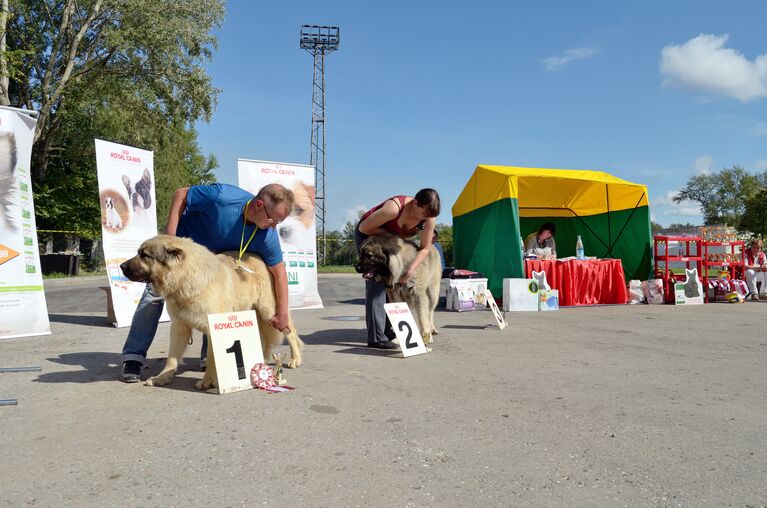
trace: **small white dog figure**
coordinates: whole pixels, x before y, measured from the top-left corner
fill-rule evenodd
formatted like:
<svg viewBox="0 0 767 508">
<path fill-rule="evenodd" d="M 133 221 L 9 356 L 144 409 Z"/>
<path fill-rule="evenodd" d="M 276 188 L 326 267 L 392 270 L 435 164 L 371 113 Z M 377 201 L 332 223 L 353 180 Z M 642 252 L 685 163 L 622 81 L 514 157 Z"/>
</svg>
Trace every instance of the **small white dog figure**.
<svg viewBox="0 0 767 508">
<path fill-rule="evenodd" d="M 113 198 L 108 196 L 105 198 L 106 220 L 106 227 L 113 229 L 120 229 L 123 227 L 122 220 L 119 214 L 115 208 Z"/>
</svg>

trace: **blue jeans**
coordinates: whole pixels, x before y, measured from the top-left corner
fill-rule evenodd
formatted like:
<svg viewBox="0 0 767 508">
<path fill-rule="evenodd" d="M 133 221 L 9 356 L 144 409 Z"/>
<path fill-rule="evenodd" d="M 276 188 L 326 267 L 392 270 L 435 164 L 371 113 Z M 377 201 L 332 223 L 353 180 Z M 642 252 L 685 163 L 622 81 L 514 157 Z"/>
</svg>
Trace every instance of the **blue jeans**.
<svg viewBox="0 0 767 508">
<path fill-rule="evenodd" d="M 130 330 L 122 351 L 122 362 L 133 360 L 144 364 L 148 350 L 154 338 L 164 306 L 164 299 L 153 292 L 151 284 L 147 284 L 132 319 Z M 207 337 L 203 335 L 201 350 L 201 358 L 207 358 Z"/>
</svg>

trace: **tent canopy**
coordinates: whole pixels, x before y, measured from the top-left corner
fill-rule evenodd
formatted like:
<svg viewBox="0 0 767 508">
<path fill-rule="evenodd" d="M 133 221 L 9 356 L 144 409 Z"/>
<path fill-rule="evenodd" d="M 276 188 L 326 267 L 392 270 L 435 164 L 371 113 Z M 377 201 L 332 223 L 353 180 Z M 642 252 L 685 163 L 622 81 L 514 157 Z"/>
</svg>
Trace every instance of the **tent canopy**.
<svg viewBox="0 0 767 508">
<path fill-rule="evenodd" d="M 626 277 L 644 279 L 649 275 L 651 264 L 651 230 L 646 186 L 630 182 L 600 171 L 550 169 L 478 165 L 452 209 L 454 228 L 454 251 L 456 266 L 483 272 L 488 275 L 490 288 L 497 297 L 500 293 L 503 277 L 523 277 L 521 237 L 536 231 L 543 222 L 555 223 L 558 258 L 575 254 L 576 235 L 581 235 L 587 255 L 622 259 Z"/>
</svg>

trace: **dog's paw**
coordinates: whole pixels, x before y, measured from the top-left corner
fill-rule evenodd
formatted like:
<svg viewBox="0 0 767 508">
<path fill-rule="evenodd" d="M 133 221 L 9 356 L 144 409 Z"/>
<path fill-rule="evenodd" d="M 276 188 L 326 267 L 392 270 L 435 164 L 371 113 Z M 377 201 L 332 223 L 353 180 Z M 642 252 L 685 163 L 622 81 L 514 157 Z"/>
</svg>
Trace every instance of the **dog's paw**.
<svg viewBox="0 0 767 508">
<path fill-rule="evenodd" d="M 301 365 L 301 361 L 302 361 L 300 357 L 294 357 L 290 359 L 291 360 L 287 363 L 287 367 L 292 369 L 297 368 Z"/>
<path fill-rule="evenodd" d="M 424 344 L 431 344 L 432 342 L 432 334 L 428 332 L 424 332 L 423 334 L 422 332 L 422 336 Z"/>
<path fill-rule="evenodd" d="M 431 334 L 434 335 L 438 335 L 438 331 L 436 329 L 432 329 Z"/>
<path fill-rule="evenodd" d="M 199 390 L 208 390 L 216 387 L 216 384 L 212 378 L 204 377 L 201 380 L 196 382 L 195 388 Z"/>
<path fill-rule="evenodd" d="M 146 380 L 145 385 L 150 386 L 162 386 L 167 384 L 174 378 L 175 371 L 165 371 L 167 372 L 162 372 L 156 376 L 152 377 Z"/>
</svg>

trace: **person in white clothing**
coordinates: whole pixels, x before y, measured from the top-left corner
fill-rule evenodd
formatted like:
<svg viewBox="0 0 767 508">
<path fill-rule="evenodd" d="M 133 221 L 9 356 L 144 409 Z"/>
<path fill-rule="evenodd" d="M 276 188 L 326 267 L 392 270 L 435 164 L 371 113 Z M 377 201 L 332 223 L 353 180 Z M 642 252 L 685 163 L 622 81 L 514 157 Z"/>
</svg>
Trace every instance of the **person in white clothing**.
<svg viewBox="0 0 767 508">
<path fill-rule="evenodd" d="M 762 250 L 762 240 L 754 238 L 750 243 L 749 248 L 745 250 L 744 254 L 745 268 L 745 276 L 750 296 L 752 300 L 758 300 L 760 295 L 764 298 L 767 298 L 767 258 Z M 757 282 L 762 283 L 758 289 Z"/>
</svg>

